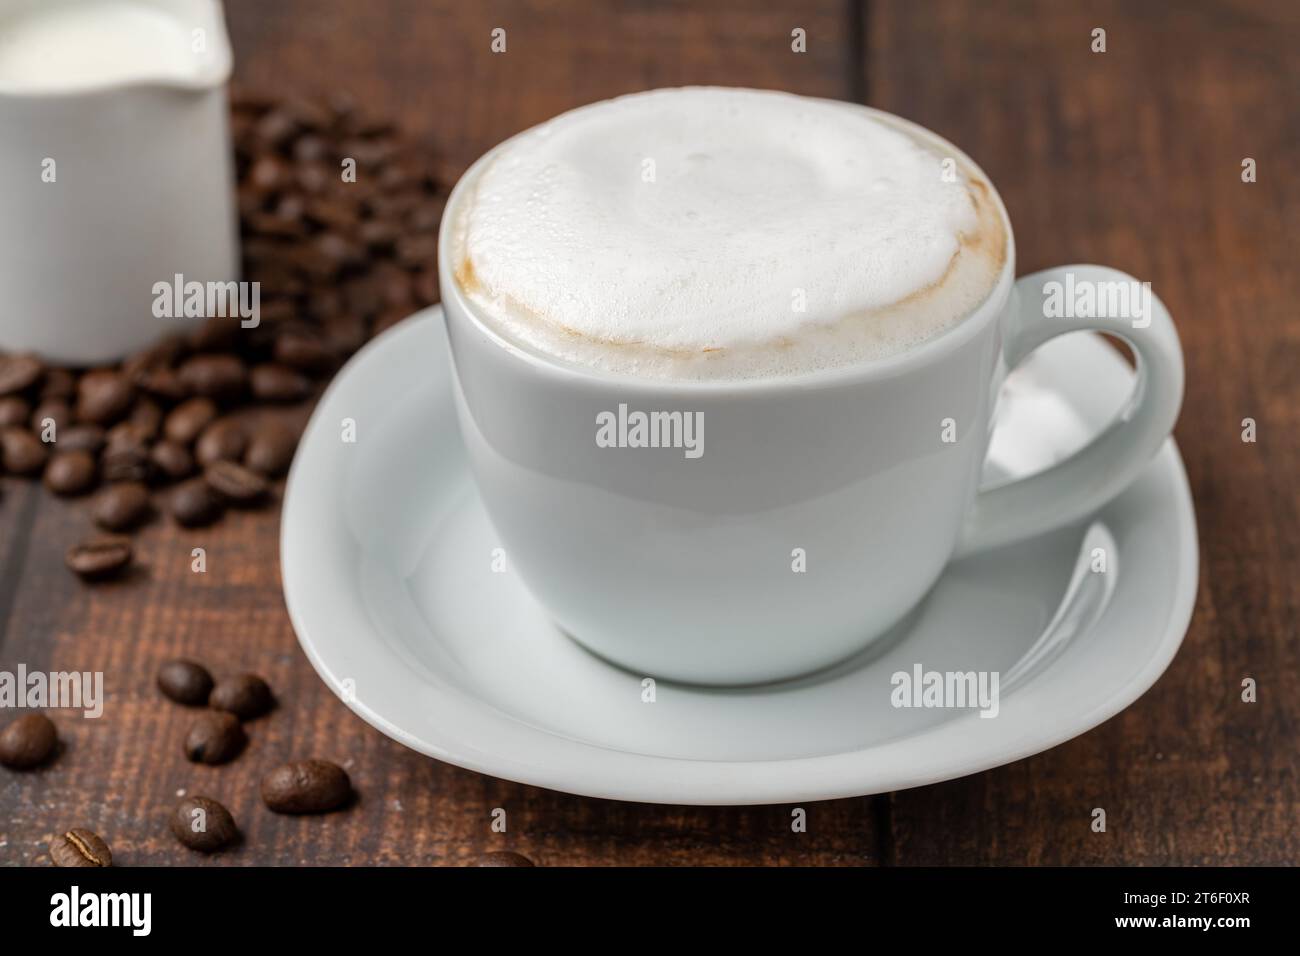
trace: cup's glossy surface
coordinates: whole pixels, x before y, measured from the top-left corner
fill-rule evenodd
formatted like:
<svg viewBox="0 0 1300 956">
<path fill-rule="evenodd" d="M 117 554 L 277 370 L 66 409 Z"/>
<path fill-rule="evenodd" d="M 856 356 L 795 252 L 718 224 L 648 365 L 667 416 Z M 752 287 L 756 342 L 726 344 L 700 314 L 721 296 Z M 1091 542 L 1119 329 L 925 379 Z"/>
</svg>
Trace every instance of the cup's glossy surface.
<svg viewBox="0 0 1300 956">
<path fill-rule="evenodd" d="M 1113 497 L 1149 461 L 1171 428 L 1181 396 L 1182 366 L 1175 333 L 1161 305 L 1149 333 L 1130 337 L 1143 365 L 1135 411 L 1074 458 L 1036 477 L 977 495 L 996 393 L 1008 367 L 1049 337 L 1090 327 L 1128 334 L 1120 321 L 1046 321 L 1030 287 L 1049 273 L 1014 282 L 1014 241 L 999 198 L 1008 241 L 1003 272 L 984 304 L 953 329 L 901 355 L 847 369 L 767 380 L 699 383 L 633 379 L 566 365 L 506 341 L 481 320 L 455 281 L 448 222 L 475 165 L 449 199 L 440 246 L 441 289 L 453 359 L 457 411 L 472 469 L 510 565 L 565 631 L 598 654 L 646 676 L 709 684 L 746 684 L 794 676 L 840 661 L 895 624 L 930 588 L 956 550 L 990 546 L 1066 523 Z M 622 411 L 697 416 L 703 438 L 698 458 L 677 447 L 603 447 L 597 440 L 599 422 Z M 1073 267 L 1098 278 L 1121 275 L 1095 267 Z"/>
</svg>

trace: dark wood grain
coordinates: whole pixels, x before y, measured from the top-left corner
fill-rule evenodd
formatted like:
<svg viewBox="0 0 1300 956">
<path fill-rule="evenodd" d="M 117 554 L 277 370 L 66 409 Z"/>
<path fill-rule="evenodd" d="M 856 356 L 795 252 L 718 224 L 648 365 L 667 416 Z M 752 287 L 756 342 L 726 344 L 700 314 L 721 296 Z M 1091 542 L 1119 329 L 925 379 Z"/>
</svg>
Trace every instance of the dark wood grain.
<svg viewBox="0 0 1300 956">
<path fill-rule="evenodd" d="M 517 849 L 546 864 L 1283 863 L 1300 858 L 1300 784 L 1295 743 L 1300 702 L 1297 458 L 1300 278 L 1286 232 L 1300 219 L 1297 15 L 1289 3 L 1134 4 L 834 2 L 777 6 L 760 3 L 459 3 L 422 0 L 227 0 L 240 87 L 303 95 L 346 93 L 430 142 L 454 170 L 511 133 L 573 106 L 636 89 L 693 83 L 745 85 L 867 101 L 930 126 L 967 149 L 999 185 L 1017 227 L 1020 272 L 1070 261 L 1102 261 L 1150 279 L 1177 319 L 1187 353 L 1188 395 L 1178 435 L 1197 503 L 1202 539 L 1202 587 L 1190 635 L 1170 670 L 1147 696 L 1099 729 L 1048 753 L 971 778 L 881 797 L 814 804 L 807 834 L 791 834 L 788 807 L 688 808 L 589 800 L 495 780 L 415 755 L 371 729 L 339 704 L 299 652 L 280 597 L 276 509 L 237 514 L 215 529 L 188 533 L 160 519 L 138 537 L 141 570 L 130 581 L 84 589 L 62 567 L 62 551 L 88 529 L 85 503 L 53 501 L 32 486 L 6 479 L 0 512 L 0 667 L 104 671 L 109 698 L 100 721 L 54 712 L 67 750 L 35 774 L 0 773 L 0 863 L 41 863 L 51 834 L 81 824 L 107 836 L 121 864 L 200 862 L 165 833 L 165 816 L 182 788 L 227 802 L 246 837 L 220 864 L 463 863 L 484 849 Z M 249 726 L 250 749 L 226 768 L 194 767 L 180 753 L 190 713 L 163 700 L 152 687 L 157 664 L 177 654 L 265 674 L 278 693 L 279 708 Z M 358 785 L 360 803 L 329 820 L 274 817 L 257 800 L 257 779 L 278 761 L 311 755 L 343 762 Z M 1239 703 L 1242 677 L 1259 680 L 1260 703 Z M 1108 53 L 1088 52 L 1092 27 L 1108 29 Z M 1259 160 L 1259 183 L 1240 182 L 1242 157 Z M 1240 442 L 1241 418 L 1259 421 L 1259 443 Z M 808 54 L 790 53 L 790 29 L 808 31 Z M 1108 833 L 1090 833 L 1090 811 L 1107 808 Z M 489 52 L 490 30 L 507 29 L 507 54 Z M 207 548 L 208 572 L 190 572 L 192 547 Z M 491 811 L 508 810 L 509 834 L 491 833 Z"/>
<path fill-rule="evenodd" d="M 1300 276 L 1286 232 L 1300 217 L 1300 188 L 1288 171 L 1300 156 L 1300 59 L 1294 54 L 1300 11 L 1294 4 L 1238 3 L 918 4 L 870 3 L 866 43 L 869 102 L 931 126 L 964 147 L 998 184 L 1016 228 L 1020 274 L 1071 261 L 1108 263 L 1149 281 L 1176 318 L 1186 356 L 1187 392 L 1177 435 L 1196 503 L 1202 548 L 1200 592 L 1190 633 L 1168 672 L 1146 696 L 1097 730 L 1039 756 L 982 775 L 891 796 L 890 831 L 898 863 L 1134 863 L 1138 864 L 1295 863 L 1300 857 L 1300 784 L 1296 740 L 1300 685 L 1297 651 L 1300 429 Z M 1253 157 L 1262 172 L 1254 185 L 1241 182 L 1241 162 Z M 1259 681 L 1259 703 L 1241 702 L 1241 680 Z M 1091 53 L 1091 30 L 1107 29 L 1107 53 Z M 1242 443 L 1242 418 L 1258 421 L 1258 443 Z M 1107 810 L 1107 833 L 1090 831 L 1094 807 Z"/>
</svg>

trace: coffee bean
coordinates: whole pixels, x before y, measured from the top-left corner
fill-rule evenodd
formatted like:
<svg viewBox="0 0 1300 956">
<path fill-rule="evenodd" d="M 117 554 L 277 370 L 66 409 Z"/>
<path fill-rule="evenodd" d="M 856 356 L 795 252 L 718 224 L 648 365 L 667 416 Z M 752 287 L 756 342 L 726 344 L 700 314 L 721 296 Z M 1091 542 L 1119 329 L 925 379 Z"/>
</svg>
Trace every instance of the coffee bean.
<svg viewBox="0 0 1300 956">
<path fill-rule="evenodd" d="M 169 369 L 172 365 L 186 354 L 189 348 L 185 335 L 181 333 L 174 333 L 163 338 L 152 345 L 128 357 L 122 364 L 122 373 L 135 384 L 140 385 L 149 372 Z"/>
<path fill-rule="evenodd" d="M 0 398 L 0 428 L 15 427 L 27 427 L 31 417 L 31 407 L 27 400 L 19 396 L 10 395 Z"/>
<path fill-rule="evenodd" d="M 122 482 L 110 485 L 98 493 L 92 506 L 92 519 L 101 527 L 110 531 L 119 532 L 131 529 L 142 523 L 149 515 L 151 509 L 148 489 L 140 482 Z"/>
<path fill-rule="evenodd" d="M 261 782 L 261 795 L 266 806 L 274 812 L 290 814 L 324 813 L 343 807 L 351 797 L 352 791 L 348 775 L 342 768 L 331 762 L 313 759 L 292 762 L 279 767 L 264 776 Z"/>
<path fill-rule="evenodd" d="M 252 188 L 264 192 L 273 192 L 284 187 L 289 183 L 291 172 L 289 165 L 277 156 L 273 154 L 264 154 L 254 162 L 248 172 L 247 181 Z"/>
<path fill-rule="evenodd" d="M 138 396 L 127 420 L 141 433 L 151 441 L 158 437 L 163 419 L 163 413 L 161 407 L 152 399 Z"/>
<path fill-rule="evenodd" d="M 217 801 L 205 796 L 195 795 L 182 798 L 173 810 L 169 824 L 172 833 L 182 844 L 191 849 L 207 853 L 218 851 L 235 843 L 239 835 L 235 822 L 229 811 Z"/>
<path fill-rule="evenodd" d="M 240 397 L 247 388 L 247 370 L 237 356 L 225 353 L 204 353 L 187 358 L 176 371 L 181 382 L 192 394 L 224 401 Z"/>
<path fill-rule="evenodd" d="M 94 581 L 110 578 L 120 573 L 132 562 L 133 550 L 129 539 L 117 536 L 104 536 L 90 539 L 72 547 L 65 553 L 65 564 L 75 573 L 85 580 Z"/>
<path fill-rule="evenodd" d="M 108 867 L 112 865 L 112 853 L 105 841 L 92 831 L 81 828 L 73 828 L 51 840 L 49 854 L 56 867 Z"/>
<path fill-rule="evenodd" d="M 195 467 L 194 458 L 185 447 L 174 442 L 165 440 L 157 443 L 150 450 L 149 457 L 155 475 L 168 482 L 176 482 L 192 474 Z"/>
<path fill-rule="evenodd" d="M 0 395 L 8 395 L 26 390 L 41 380 L 45 370 L 44 364 L 35 356 L 18 354 L 20 355 L 0 355 Z"/>
<path fill-rule="evenodd" d="M 311 394 L 313 387 L 310 378 L 295 370 L 279 363 L 264 363 L 253 367 L 251 374 L 251 389 L 255 398 L 262 401 L 280 403 L 294 402 L 302 400 Z"/>
<path fill-rule="evenodd" d="M 260 315 L 262 326 L 278 326 L 295 319 L 301 311 L 297 302 L 294 298 L 282 296 L 266 298 L 261 304 Z"/>
<path fill-rule="evenodd" d="M 176 371 L 170 368 L 150 368 L 139 371 L 131 379 L 138 389 L 165 401 L 174 402 L 182 400 L 189 394 L 189 390 L 181 380 Z"/>
<path fill-rule="evenodd" d="M 76 377 L 72 372 L 64 368 L 52 367 L 47 367 L 39 389 L 39 399 L 45 399 L 56 398 L 70 401 L 76 396 Z"/>
<path fill-rule="evenodd" d="M 105 448 L 101 455 L 101 470 L 104 480 L 111 482 L 124 481 L 143 481 L 149 477 L 151 467 L 149 455 L 150 442 L 146 431 L 133 422 L 126 421 L 116 425 L 107 432 Z"/>
<path fill-rule="evenodd" d="M 52 721 L 42 713 L 29 713 L 19 717 L 8 724 L 0 734 L 0 764 L 12 769 L 24 770 L 34 768 L 48 761 L 54 755 L 58 742 L 57 731 Z"/>
<path fill-rule="evenodd" d="M 360 265 L 365 259 L 365 247 L 340 233 L 330 232 L 317 235 L 315 245 L 304 247 L 303 268 L 313 277 L 323 280 L 335 276 L 344 269 Z M 340 209 L 348 221 L 354 222 L 361 217 L 354 207 L 345 206 L 341 200 L 335 200 L 335 208 Z"/>
<path fill-rule="evenodd" d="M 234 462 L 228 461 L 216 461 L 204 468 L 204 479 L 218 494 L 231 503 L 241 505 L 255 503 L 265 496 L 269 487 L 267 480 L 259 473 Z"/>
<path fill-rule="evenodd" d="M 48 457 L 47 446 L 28 430 L 13 427 L 0 430 L 0 462 L 9 473 L 17 475 L 30 475 L 40 472 L 44 467 Z"/>
<path fill-rule="evenodd" d="M 50 459 L 44 471 L 44 483 L 51 492 L 60 495 L 78 495 L 89 491 L 95 483 L 97 467 L 95 458 L 88 451 L 57 451 Z"/>
<path fill-rule="evenodd" d="M 480 856 L 476 865 L 480 867 L 534 867 L 535 863 L 523 855 L 509 851 L 492 851 Z"/>
<path fill-rule="evenodd" d="M 77 416 L 79 420 L 104 425 L 118 421 L 129 411 L 134 397 L 134 387 L 129 379 L 120 372 L 106 369 L 96 369 L 87 372 L 79 378 L 77 396 Z"/>
<path fill-rule="evenodd" d="M 389 220 L 371 219 L 363 223 L 358 231 L 358 238 L 369 247 L 376 250 L 387 250 L 392 248 L 401 233 L 397 224 Z"/>
<path fill-rule="evenodd" d="M 265 114 L 257 123 L 254 129 L 254 135 L 258 142 L 274 149 L 279 149 L 288 143 L 298 131 L 298 125 L 290 114 L 282 107 L 277 106 Z"/>
<path fill-rule="evenodd" d="M 311 372 L 324 371 L 333 365 L 334 359 L 324 342 L 319 336 L 300 330 L 282 332 L 275 340 L 273 351 L 275 361 L 293 368 Z"/>
<path fill-rule="evenodd" d="M 56 444 L 59 451 L 85 451 L 96 455 L 103 449 L 106 439 L 106 433 L 102 426 L 91 424 L 77 424 L 58 430 Z"/>
<path fill-rule="evenodd" d="M 233 417 L 225 417 L 215 421 L 204 429 L 195 446 L 195 458 L 199 465 L 204 466 L 220 460 L 238 460 L 242 458 L 248 442 L 248 434 L 244 421 Z"/>
<path fill-rule="evenodd" d="M 219 681 L 213 689 L 209 697 L 209 705 L 217 710 L 230 713 L 244 720 L 252 719 L 267 713 L 274 704 L 274 697 L 268 684 L 260 676 L 245 673 Z"/>
<path fill-rule="evenodd" d="M 279 422 L 269 420 L 262 422 L 253 432 L 243 459 L 245 465 L 269 477 L 278 477 L 287 471 L 292 461 L 298 441 L 297 433 L 289 427 Z"/>
<path fill-rule="evenodd" d="M 147 424 L 141 424 L 128 419 L 119 422 L 108 429 L 105 434 L 107 446 L 128 446 L 144 447 L 148 445 L 153 437 Z"/>
<path fill-rule="evenodd" d="M 293 159 L 299 163 L 305 163 L 318 162 L 327 158 L 331 155 L 330 147 L 327 141 L 320 136 L 309 134 L 297 137 L 293 145 L 292 152 Z"/>
<path fill-rule="evenodd" d="M 199 477 L 181 482 L 173 489 L 169 499 L 170 512 L 174 520 L 179 524 L 186 527 L 198 527 L 213 523 L 220 517 L 224 510 L 223 502 L 219 495 L 211 488 L 203 478 Z"/>
<path fill-rule="evenodd" d="M 305 192 L 311 194 L 318 194 L 334 183 L 334 172 L 323 163 L 302 163 L 296 170 L 297 185 Z"/>
<path fill-rule="evenodd" d="M 220 711 L 210 711 L 199 715 L 191 726 L 184 742 L 184 754 L 192 762 L 214 765 L 226 763 L 238 756 L 247 742 L 247 737 L 238 718 L 233 714 Z"/>
<path fill-rule="evenodd" d="M 184 445 L 189 445 L 195 442 L 204 429 L 218 417 L 217 405 L 208 397 L 196 397 L 183 402 L 168 413 L 163 424 L 163 433 L 168 440 Z"/>
<path fill-rule="evenodd" d="M 213 678 L 203 666 L 194 661 L 185 659 L 176 659 L 165 662 L 157 673 L 157 685 L 164 695 L 176 702 L 190 706 L 202 706 L 206 705 L 214 684 Z"/>
</svg>

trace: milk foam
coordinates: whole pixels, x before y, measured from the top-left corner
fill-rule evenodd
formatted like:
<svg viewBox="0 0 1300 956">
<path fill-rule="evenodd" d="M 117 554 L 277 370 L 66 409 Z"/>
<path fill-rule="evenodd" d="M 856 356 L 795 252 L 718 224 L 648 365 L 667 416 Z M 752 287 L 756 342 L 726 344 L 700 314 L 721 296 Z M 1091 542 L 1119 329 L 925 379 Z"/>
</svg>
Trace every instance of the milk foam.
<svg viewBox="0 0 1300 956">
<path fill-rule="evenodd" d="M 605 370 L 658 378 L 723 379 L 793 374 L 872 360 L 909 348 L 957 323 L 987 296 L 1000 271 L 1005 244 L 999 216 L 988 188 L 957 167 L 955 181 L 945 181 L 942 153 L 860 107 L 778 93 L 709 87 L 633 94 L 567 113 L 506 143 L 469 185 L 452 215 L 457 280 L 485 317 L 506 336 L 554 357 Z"/>
<path fill-rule="evenodd" d="M 201 65 L 191 50 L 190 31 L 175 17 L 155 5 L 124 0 L 44 0 L 39 4 L 0 17 L 0 90 L 19 92 L 66 90 L 130 79 L 179 79 L 196 75 Z"/>
</svg>

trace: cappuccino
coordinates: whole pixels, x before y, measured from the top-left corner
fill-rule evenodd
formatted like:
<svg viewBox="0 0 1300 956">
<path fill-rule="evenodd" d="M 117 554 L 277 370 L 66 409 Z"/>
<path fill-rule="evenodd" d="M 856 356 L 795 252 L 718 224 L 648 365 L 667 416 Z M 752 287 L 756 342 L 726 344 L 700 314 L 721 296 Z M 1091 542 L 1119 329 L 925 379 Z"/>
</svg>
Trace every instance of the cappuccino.
<svg viewBox="0 0 1300 956">
<path fill-rule="evenodd" d="M 523 133 L 499 147 L 461 189 L 449 228 L 456 282 L 486 324 L 510 342 L 560 361 L 612 373 L 671 380 L 732 380 L 794 375 L 865 363 L 905 351 L 951 328 L 986 300 L 1001 275 L 1008 246 L 1000 206 L 989 184 L 941 139 L 860 106 L 773 92 L 717 88 L 685 88 L 640 93 L 580 108 Z"/>
</svg>

